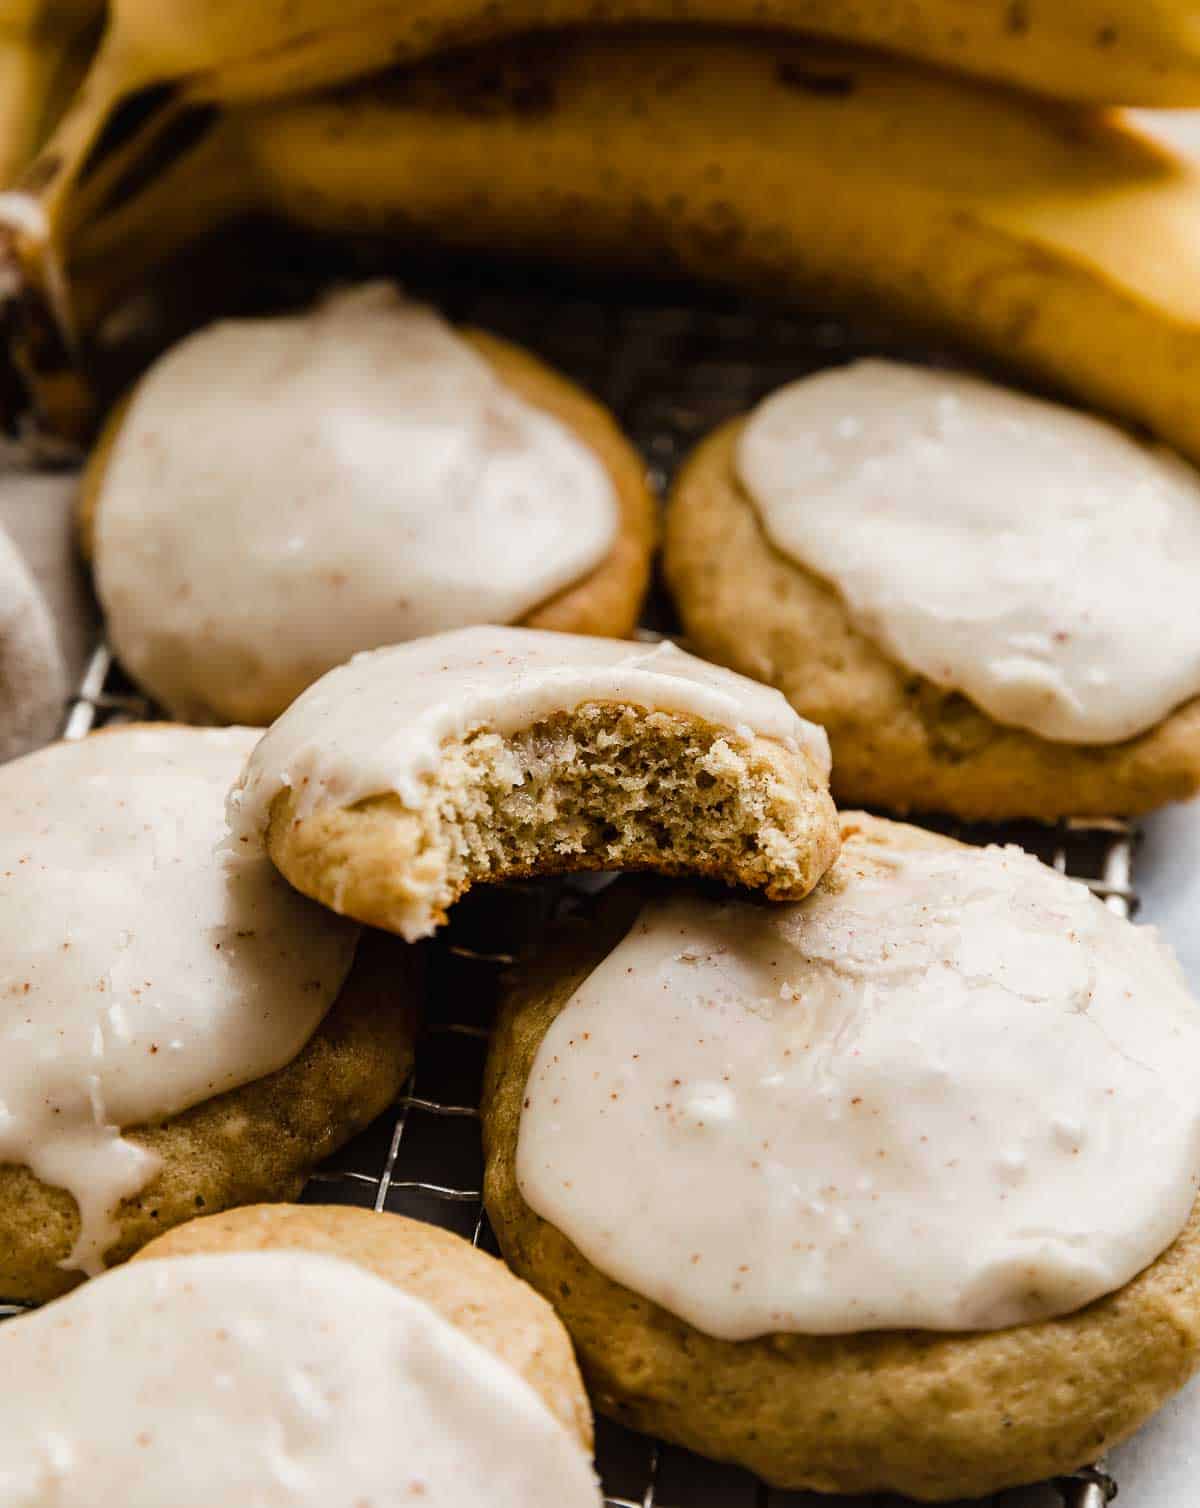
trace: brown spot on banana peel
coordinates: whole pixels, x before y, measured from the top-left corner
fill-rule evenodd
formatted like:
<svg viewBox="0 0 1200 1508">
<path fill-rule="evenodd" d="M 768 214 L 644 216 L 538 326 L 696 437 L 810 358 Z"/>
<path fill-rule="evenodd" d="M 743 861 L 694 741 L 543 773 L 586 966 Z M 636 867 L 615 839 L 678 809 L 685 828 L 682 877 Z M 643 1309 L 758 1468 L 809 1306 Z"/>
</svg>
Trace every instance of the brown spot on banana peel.
<svg viewBox="0 0 1200 1508">
<path fill-rule="evenodd" d="M 1030 25 L 1030 16 L 1028 0 L 1010 0 L 1005 16 L 1005 24 L 1009 32 L 1015 35 L 1023 35 L 1029 31 Z"/>
<path fill-rule="evenodd" d="M 833 97 L 846 97 L 854 93 L 855 79 L 851 72 L 819 72 L 794 61 L 780 61 L 776 70 L 779 81 L 787 87 L 802 89 L 815 94 Z"/>
</svg>

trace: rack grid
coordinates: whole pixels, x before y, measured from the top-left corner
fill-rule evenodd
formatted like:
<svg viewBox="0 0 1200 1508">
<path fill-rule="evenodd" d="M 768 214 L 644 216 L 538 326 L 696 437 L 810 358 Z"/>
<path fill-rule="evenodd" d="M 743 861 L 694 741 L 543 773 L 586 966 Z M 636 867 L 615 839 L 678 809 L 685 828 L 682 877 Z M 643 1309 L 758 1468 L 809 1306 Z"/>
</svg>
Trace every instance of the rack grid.
<svg viewBox="0 0 1200 1508">
<path fill-rule="evenodd" d="M 451 317 L 517 339 L 590 389 L 608 405 L 645 456 L 653 482 L 661 488 L 697 439 L 786 380 L 863 355 L 892 354 L 930 361 L 929 351 L 915 352 L 801 309 L 773 310 L 718 301 L 703 304 L 663 302 L 660 292 L 601 286 L 566 292 L 550 273 L 542 285 L 525 269 L 512 278 L 493 268 L 483 284 L 477 268 L 448 282 L 442 267 L 428 288 L 419 272 L 408 280 L 416 292 L 431 292 Z M 303 1198 L 398 1212 L 446 1226 L 487 1250 L 497 1250 L 481 1199 L 482 1169 L 477 1106 L 489 1023 L 502 969 L 514 960 L 514 939 L 529 938 L 570 889 L 517 885 L 468 896 L 429 951 L 429 997 L 415 1068 L 395 1106 L 314 1174 Z M 714 1464 L 598 1419 L 597 1456 L 609 1508 L 901 1508 L 904 1500 L 885 1494 L 842 1500 L 770 1489 L 740 1470 Z M 969 842 L 1014 841 L 1086 883 L 1116 913 L 1130 917 L 1138 907 L 1133 875 L 1136 832 L 1116 820 L 982 828 L 943 824 L 941 829 Z M 64 737 L 81 738 L 97 727 L 155 716 L 102 646 L 96 648 L 65 715 Z M 1057 1499 L 1064 1508 L 1105 1508 L 1117 1492 L 1113 1480 L 1098 1466 L 1049 1485 L 1037 1508 Z M 646 610 L 648 631 L 671 631 L 668 605 L 656 594 Z M 1004 1493 L 972 1508 L 1027 1508 L 1023 1493 Z M 0 1304 L 0 1317 L 19 1308 Z"/>
</svg>

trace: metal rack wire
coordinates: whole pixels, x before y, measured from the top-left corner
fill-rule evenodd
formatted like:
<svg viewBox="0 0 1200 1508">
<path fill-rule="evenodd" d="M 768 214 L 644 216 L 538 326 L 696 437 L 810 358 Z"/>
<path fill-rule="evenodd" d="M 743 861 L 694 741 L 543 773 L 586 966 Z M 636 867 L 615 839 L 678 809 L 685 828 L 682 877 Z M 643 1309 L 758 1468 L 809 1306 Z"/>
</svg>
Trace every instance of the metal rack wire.
<svg viewBox="0 0 1200 1508">
<path fill-rule="evenodd" d="M 497 1251 L 482 1202 L 482 1159 L 478 1136 L 478 1095 L 491 1012 L 502 968 L 516 961 L 511 939 L 531 936 L 553 898 L 536 887 L 514 886 L 504 892 L 465 901 L 431 954 L 428 1016 L 414 1069 L 400 1099 L 388 1113 L 315 1173 L 303 1197 L 318 1202 L 345 1203 L 411 1215 L 446 1226 L 488 1250 Z M 820 1502 L 814 1495 L 776 1492 L 744 1475 L 599 1421 L 597 1454 L 610 1508 L 799 1508 Z M 976 841 L 1018 840 L 1059 870 L 1079 877 L 1119 915 L 1130 916 L 1138 903 L 1132 882 L 1135 835 L 1125 822 L 1067 822 L 1054 829 L 954 829 L 957 836 Z M 64 737 L 81 738 L 95 727 L 153 716 L 153 708 L 125 686 L 105 647 L 95 651 L 65 720 Z M 1103 1471 L 1091 1470 L 1057 1484 L 1065 1508 L 1104 1508 L 1115 1494 L 1115 1484 Z M 896 1499 L 844 1499 L 844 1508 L 882 1508 Z"/>
<path fill-rule="evenodd" d="M 485 286 L 476 267 L 445 286 L 445 268 L 431 290 L 451 316 L 506 334 L 535 350 L 603 398 L 644 453 L 656 483 L 663 484 L 697 438 L 787 379 L 858 355 L 896 348 L 874 336 L 857 333 L 820 315 L 733 306 L 664 305 L 660 295 L 622 288 L 563 293 L 558 285 L 531 289 L 528 270 L 514 283 L 492 268 Z M 501 968 L 513 960 L 513 942 L 546 919 L 547 892 L 531 886 L 516 886 L 462 902 L 436 945 L 431 947 L 427 1021 L 412 1076 L 395 1107 L 315 1173 L 304 1198 L 404 1213 L 446 1226 L 487 1249 L 496 1250 L 481 1199 L 478 1095 L 490 1018 Z M 610 1508 L 814 1508 L 836 1501 L 844 1508 L 901 1508 L 901 1500 L 885 1496 L 837 1500 L 771 1490 L 742 1472 L 707 1462 L 600 1420 L 596 1452 Z M 1083 880 L 1118 914 L 1130 917 L 1138 906 L 1132 878 L 1136 836 L 1125 822 L 947 829 L 968 841 L 1017 841 L 1060 870 Z M 64 735 L 76 739 L 99 726 L 153 715 L 153 709 L 126 684 L 105 647 L 95 651 L 66 715 Z M 1105 1508 L 1117 1487 L 1102 1470 L 1092 1469 L 1055 1483 L 1065 1508 Z M 671 628 L 669 608 L 660 598 L 652 601 L 646 622 L 655 629 Z M 1020 1508 L 1019 1499 L 1004 1493 L 1003 1508 Z M 425 292 L 419 273 L 409 283 Z"/>
</svg>

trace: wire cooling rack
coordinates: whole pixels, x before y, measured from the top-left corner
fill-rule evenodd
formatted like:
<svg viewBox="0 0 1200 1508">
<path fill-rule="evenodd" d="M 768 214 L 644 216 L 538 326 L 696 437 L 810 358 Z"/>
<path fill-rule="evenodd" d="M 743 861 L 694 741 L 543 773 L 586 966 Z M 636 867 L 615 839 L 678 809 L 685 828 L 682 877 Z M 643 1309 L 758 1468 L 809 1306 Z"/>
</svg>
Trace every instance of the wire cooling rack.
<svg viewBox="0 0 1200 1508">
<path fill-rule="evenodd" d="M 457 273 L 448 293 L 443 266 L 429 291 L 419 273 L 408 279 L 415 292 L 431 291 L 452 318 L 480 325 L 523 343 L 604 399 L 642 450 L 656 484 L 666 484 L 680 459 L 702 435 L 789 378 L 865 354 L 915 354 L 812 313 L 743 308 L 727 303 L 673 305 L 654 292 L 606 288 L 565 292 L 552 272 L 534 288 L 528 268 L 509 277 L 499 268 Z M 316 1172 L 304 1198 L 408 1214 L 449 1228 L 486 1249 L 497 1250 L 481 1200 L 482 1169 L 478 1103 L 487 1036 L 501 971 L 557 904 L 552 891 L 531 884 L 468 895 L 429 951 L 429 999 L 415 1068 L 397 1105 Z M 888 1494 L 839 1500 L 769 1489 L 746 1474 L 597 1420 L 597 1457 L 609 1508 L 899 1508 L 903 1501 Z M 1135 835 L 1127 823 L 1104 822 L 942 828 L 970 842 L 1018 842 L 1061 871 L 1083 880 L 1115 913 L 1131 917 L 1138 905 L 1133 883 Z M 79 739 L 96 727 L 155 715 L 101 646 L 93 655 L 66 715 L 63 736 Z M 1006 1493 L 985 1502 L 989 1508 L 1105 1508 L 1117 1486 L 1101 1469 L 1091 1469 L 1033 1491 Z M 653 631 L 672 628 L 669 606 L 656 595 L 645 619 Z"/>
<path fill-rule="evenodd" d="M 561 893 L 532 884 L 473 893 L 461 901 L 435 944 L 430 945 L 426 1018 L 414 1069 L 397 1104 L 314 1174 L 303 1197 L 313 1202 L 346 1204 L 404 1214 L 445 1226 L 495 1254 L 497 1250 L 483 1206 L 478 1104 L 488 1032 L 502 969 L 514 962 L 522 942 L 532 939 L 561 899 Z M 601 1419 L 597 1421 L 597 1457 L 609 1508 L 834 1508 L 898 1508 L 902 1500 L 886 1496 L 836 1500 L 770 1489 L 740 1471 L 705 1461 L 675 1447 L 659 1444 Z M 948 827 L 954 835 L 974 842 L 1017 841 L 1059 870 L 1081 879 L 1119 915 L 1132 916 L 1137 904 L 1132 878 L 1135 835 L 1123 821 L 1066 822 L 1058 826 Z M 154 716 L 154 709 L 127 685 L 105 647 L 94 653 L 64 723 L 64 737 L 81 738 L 96 727 Z M 1115 1483 L 1098 1469 L 1052 1484 L 1061 1508 L 1103 1508 L 1115 1495 Z M 988 1508 L 1025 1508 L 1019 1495 L 1005 1494 L 987 1501 Z"/>
</svg>

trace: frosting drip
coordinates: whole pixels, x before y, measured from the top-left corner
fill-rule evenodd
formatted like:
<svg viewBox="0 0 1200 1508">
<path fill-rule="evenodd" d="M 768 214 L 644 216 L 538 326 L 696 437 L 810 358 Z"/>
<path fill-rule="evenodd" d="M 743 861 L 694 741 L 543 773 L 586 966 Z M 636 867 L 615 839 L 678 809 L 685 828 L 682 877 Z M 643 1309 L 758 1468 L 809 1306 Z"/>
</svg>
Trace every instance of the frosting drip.
<svg viewBox="0 0 1200 1508">
<path fill-rule="evenodd" d="M 389 284 L 375 283 L 333 296 L 312 311 L 289 317 L 222 322 L 187 339 L 157 362 L 138 389 L 109 459 L 96 520 L 97 585 L 120 659 L 172 708 L 283 705 L 299 690 L 358 651 L 470 623 L 514 621 L 599 566 L 612 547 L 618 524 L 616 493 L 601 461 L 560 422 L 517 395 L 478 352 L 429 308 L 403 300 Z"/>
<path fill-rule="evenodd" d="M 228 805 L 234 839 L 257 843 L 265 829 L 272 800 L 285 788 L 295 791 L 299 818 L 325 806 L 348 807 L 370 796 L 394 792 L 412 809 L 422 805 L 425 779 L 436 768 L 443 743 L 485 727 L 507 736 L 551 715 L 594 702 L 632 703 L 647 710 L 691 714 L 728 729 L 730 738 L 742 742 L 758 734 L 807 751 L 824 775 L 829 773 L 829 745 L 823 730 L 799 717 L 779 692 L 688 654 L 666 641 L 655 645 L 515 628 L 478 626 L 358 656 L 311 686 L 272 726 L 253 753 Z"/>
<path fill-rule="evenodd" d="M 1170 452 L 1146 448 L 1106 422 L 963 376 L 870 359 L 788 385 L 759 406 L 741 434 L 736 465 L 771 544 L 836 587 L 856 625 L 898 663 L 940 686 L 960 691 L 1000 723 L 1025 728 L 1047 739 L 1086 744 L 1114 743 L 1145 731 L 1200 691 L 1200 614 L 1195 603 L 1200 574 L 1200 477 Z"/>
<path fill-rule="evenodd" d="M 102 1502 L 132 1508 L 213 1508 L 213 1504 L 254 1504 L 258 1508 L 457 1508 L 468 1503 L 505 1508 L 599 1508 L 599 1495 L 587 1456 L 523 1379 L 422 1302 L 347 1261 L 300 1252 L 254 1252 L 172 1258 L 131 1264 L 0 1330 L 0 1352 L 10 1376 L 21 1378 L 0 1418 L 0 1508 L 91 1508 Z"/>
<path fill-rule="evenodd" d="M 154 1156 L 121 1136 L 121 1129 L 154 1122 L 283 1067 L 302 1049 L 335 999 L 352 962 L 358 930 L 292 892 L 264 858 L 221 855 L 224 795 L 258 735 L 250 729 L 211 731 L 164 727 L 114 731 L 44 750 L 0 770 L 0 1161 L 26 1165 L 42 1181 L 68 1190 L 79 1205 L 82 1229 L 66 1266 L 96 1273 L 117 1231 L 112 1217 L 119 1202 L 143 1188 L 157 1170 Z"/>
<path fill-rule="evenodd" d="M 714 1336 L 735 1341 L 772 1332 L 834 1334 L 896 1327 L 960 1332 L 1005 1327 L 1068 1312 L 1120 1287 L 1162 1252 L 1183 1227 L 1195 1198 L 1200 1157 L 1200 1016 L 1171 954 L 1150 931 L 1122 922 L 1082 887 L 1014 849 L 897 851 L 851 839 L 829 879 L 802 904 L 767 908 L 680 895 L 647 903 L 629 934 L 579 987 L 542 1040 L 526 1089 L 516 1164 L 523 1197 L 604 1273 Z"/>
</svg>

